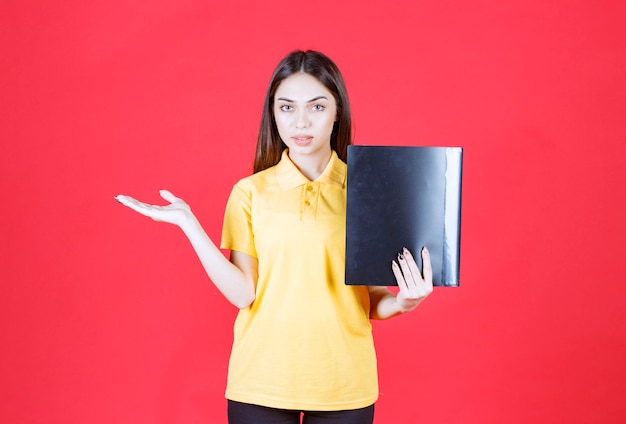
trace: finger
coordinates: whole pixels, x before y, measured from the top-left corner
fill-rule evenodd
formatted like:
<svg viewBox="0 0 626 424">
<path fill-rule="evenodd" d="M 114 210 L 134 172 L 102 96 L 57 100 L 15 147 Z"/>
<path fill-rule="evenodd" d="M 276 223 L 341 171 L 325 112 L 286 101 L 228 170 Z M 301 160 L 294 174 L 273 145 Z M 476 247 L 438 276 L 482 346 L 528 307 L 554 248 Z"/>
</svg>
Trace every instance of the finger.
<svg viewBox="0 0 626 424">
<path fill-rule="evenodd" d="M 405 280 L 400 268 L 400 267 L 396 261 L 392 261 L 392 270 L 396 279 L 397 284 L 401 291 L 408 291 L 408 287 Z"/>
<path fill-rule="evenodd" d="M 139 201 L 129 196 L 121 195 L 115 197 L 118 202 L 143 215 L 150 217 L 154 219 L 154 215 L 160 208 L 157 206 L 150 205 Z"/>
<path fill-rule="evenodd" d="M 130 206 L 128 205 L 134 200 L 132 197 L 120 194 L 114 197 L 118 202 L 126 206 Z"/>
<path fill-rule="evenodd" d="M 171 191 L 165 190 L 160 190 L 160 196 L 165 200 L 171 203 L 173 203 L 179 199 L 170 192 Z"/>
<path fill-rule="evenodd" d="M 408 288 L 413 287 L 417 284 L 416 283 L 415 279 L 411 272 L 408 264 L 406 259 L 403 254 L 399 254 L 398 257 L 398 262 L 400 266 L 405 281 L 407 285 Z"/>
<path fill-rule="evenodd" d="M 414 280 L 416 282 L 422 281 L 422 273 L 420 272 L 416 262 L 410 251 L 406 248 L 403 249 L 404 256 L 406 259 L 407 264 Z"/>
<path fill-rule="evenodd" d="M 428 249 L 424 246 L 421 253 L 422 258 L 423 268 L 424 282 L 428 285 L 426 286 L 432 287 L 433 283 L 433 273 L 430 255 Z"/>
<path fill-rule="evenodd" d="M 121 195 L 116 196 L 116 200 L 124 205 L 132 208 L 144 206 L 148 206 L 148 205 L 133 198 L 129 196 Z"/>
</svg>

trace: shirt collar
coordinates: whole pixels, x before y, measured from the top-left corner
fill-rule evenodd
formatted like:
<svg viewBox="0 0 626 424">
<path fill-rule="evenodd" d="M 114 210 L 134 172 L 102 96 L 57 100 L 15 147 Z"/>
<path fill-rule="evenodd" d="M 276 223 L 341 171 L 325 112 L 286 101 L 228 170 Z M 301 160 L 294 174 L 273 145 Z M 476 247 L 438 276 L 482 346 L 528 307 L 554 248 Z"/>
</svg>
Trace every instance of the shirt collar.
<svg viewBox="0 0 626 424">
<path fill-rule="evenodd" d="M 286 190 L 292 189 L 306 184 L 312 182 L 302 174 L 288 156 L 288 151 L 286 148 L 282 153 L 281 160 L 277 165 L 276 172 L 277 178 L 281 189 Z M 343 188 L 346 180 L 346 164 L 339 159 L 334 149 L 331 154 L 331 158 L 324 171 L 315 181 L 332 185 Z"/>
</svg>

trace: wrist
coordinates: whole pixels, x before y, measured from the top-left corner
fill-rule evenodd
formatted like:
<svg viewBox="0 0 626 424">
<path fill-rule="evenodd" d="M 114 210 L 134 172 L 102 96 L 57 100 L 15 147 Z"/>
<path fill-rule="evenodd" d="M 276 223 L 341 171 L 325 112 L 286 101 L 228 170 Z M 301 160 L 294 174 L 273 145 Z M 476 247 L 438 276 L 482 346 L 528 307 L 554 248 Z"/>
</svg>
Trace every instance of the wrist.
<svg viewBox="0 0 626 424">
<path fill-rule="evenodd" d="M 179 226 L 182 230 L 188 237 L 197 232 L 201 227 L 200 223 L 192 212 L 188 211 L 188 212 L 184 213 Z"/>
<path fill-rule="evenodd" d="M 420 301 L 414 301 L 402 300 L 402 301 L 396 298 L 396 306 L 398 310 L 398 313 L 404 314 L 412 311 L 418 306 L 419 302 Z"/>
</svg>

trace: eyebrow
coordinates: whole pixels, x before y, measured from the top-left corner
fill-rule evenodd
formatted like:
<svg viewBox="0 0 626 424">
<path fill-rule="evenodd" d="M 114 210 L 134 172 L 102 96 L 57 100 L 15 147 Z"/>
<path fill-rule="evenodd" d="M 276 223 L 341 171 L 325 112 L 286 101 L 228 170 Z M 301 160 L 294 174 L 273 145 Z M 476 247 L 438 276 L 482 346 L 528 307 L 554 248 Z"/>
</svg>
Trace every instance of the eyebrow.
<svg viewBox="0 0 626 424">
<path fill-rule="evenodd" d="M 327 100 L 329 99 L 325 96 L 317 96 L 307 101 L 306 103 L 309 103 L 317 101 L 323 99 Z M 295 101 L 284 97 L 279 97 L 281 98 L 275 99 L 279 101 L 284 101 L 292 103 L 295 103 Z"/>
</svg>

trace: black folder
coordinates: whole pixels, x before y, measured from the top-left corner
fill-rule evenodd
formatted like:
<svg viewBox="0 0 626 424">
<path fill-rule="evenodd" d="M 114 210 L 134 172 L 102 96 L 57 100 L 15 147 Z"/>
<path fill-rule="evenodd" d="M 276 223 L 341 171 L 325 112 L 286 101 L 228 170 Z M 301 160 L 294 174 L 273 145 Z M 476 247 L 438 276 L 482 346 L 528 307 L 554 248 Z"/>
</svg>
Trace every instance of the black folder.
<svg viewBox="0 0 626 424">
<path fill-rule="evenodd" d="M 397 285 L 390 265 L 405 246 L 409 249 L 422 270 L 421 249 L 425 245 L 430 253 L 433 270 L 433 285 L 438 286 L 459 286 L 461 203 L 462 158 L 463 149 L 458 147 L 358 146 L 348 146 L 347 171 L 346 263 L 345 283 L 349 285 L 365 285 L 388 286 Z"/>
</svg>

